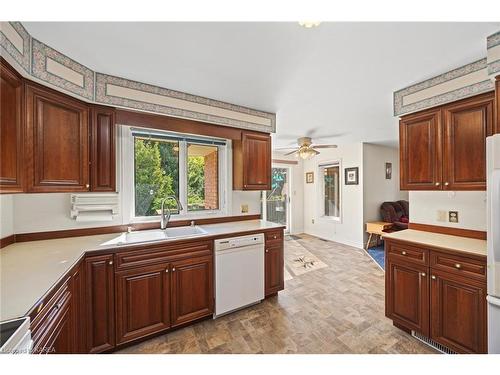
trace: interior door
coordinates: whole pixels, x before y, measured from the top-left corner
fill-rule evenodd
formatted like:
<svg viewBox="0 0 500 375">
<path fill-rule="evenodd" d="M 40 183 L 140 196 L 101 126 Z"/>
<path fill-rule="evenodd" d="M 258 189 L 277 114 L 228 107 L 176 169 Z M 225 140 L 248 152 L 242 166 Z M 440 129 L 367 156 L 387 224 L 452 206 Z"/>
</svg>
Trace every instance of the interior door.
<svg viewBox="0 0 500 375">
<path fill-rule="evenodd" d="M 267 191 L 263 191 L 263 204 L 264 220 L 287 226 L 285 230 L 288 233 L 290 229 L 289 221 L 290 213 L 290 171 L 291 173 L 290 167 L 272 166 L 271 190 Z"/>
</svg>

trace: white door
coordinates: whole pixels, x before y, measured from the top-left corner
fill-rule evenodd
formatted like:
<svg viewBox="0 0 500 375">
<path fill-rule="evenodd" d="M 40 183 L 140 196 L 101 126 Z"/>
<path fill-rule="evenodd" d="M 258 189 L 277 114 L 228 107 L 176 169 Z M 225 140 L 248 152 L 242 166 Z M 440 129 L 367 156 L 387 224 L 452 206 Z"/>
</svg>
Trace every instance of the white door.
<svg viewBox="0 0 500 375">
<path fill-rule="evenodd" d="M 272 222 L 286 226 L 285 232 L 289 232 L 290 228 L 290 184 L 291 168 L 286 166 L 279 166 L 273 165 L 272 169 L 271 190 L 269 191 L 263 191 L 262 202 L 263 200 L 263 219 Z"/>
</svg>

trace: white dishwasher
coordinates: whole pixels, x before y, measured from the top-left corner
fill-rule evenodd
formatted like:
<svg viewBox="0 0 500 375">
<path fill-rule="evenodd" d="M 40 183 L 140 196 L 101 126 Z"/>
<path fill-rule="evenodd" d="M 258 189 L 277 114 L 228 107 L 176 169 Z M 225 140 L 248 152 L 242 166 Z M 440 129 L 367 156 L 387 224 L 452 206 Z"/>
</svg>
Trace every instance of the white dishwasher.
<svg viewBox="0 0 500 375">
<path fill-rule="evenodd" d="M 217 317 L 241 308 L 259 302 L 264 299 L 264 234 L 253 235 L 215 240 L 215 317 Z"/>
</svg>

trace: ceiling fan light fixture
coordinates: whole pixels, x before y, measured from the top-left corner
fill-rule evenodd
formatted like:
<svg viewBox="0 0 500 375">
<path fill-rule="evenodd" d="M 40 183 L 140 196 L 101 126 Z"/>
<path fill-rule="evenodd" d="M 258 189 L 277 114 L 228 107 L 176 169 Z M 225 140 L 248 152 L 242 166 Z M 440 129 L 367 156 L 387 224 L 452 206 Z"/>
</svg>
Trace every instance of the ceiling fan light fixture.
<svg viewBox="0 0 500 375">
<path fill-rule="evenodd" d="M 312 149 L 308 147 L 306 148 L 301 148 L 298 152 L 298 156 L 304 160 L 310 159 L 316 155 L 316 152 Z"/>
<path fill-rule="evenodd" d="M 316 27 L 320 25 L 321 23 L 322 22 L 314 21 L 298 21 L 299 25 L 303 27 L 308 29 Z"/>
</svg>

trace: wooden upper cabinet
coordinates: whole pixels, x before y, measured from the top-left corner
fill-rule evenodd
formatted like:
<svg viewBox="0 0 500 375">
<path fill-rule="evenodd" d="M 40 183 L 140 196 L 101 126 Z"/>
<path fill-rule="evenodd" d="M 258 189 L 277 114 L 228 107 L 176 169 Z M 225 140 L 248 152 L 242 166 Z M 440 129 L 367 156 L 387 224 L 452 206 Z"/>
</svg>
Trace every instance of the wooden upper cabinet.
<svg viewBox="0 0 500 375">
<path fill-rule="evenodd" d="M 28 174 L 28 191 L 35 192 L 84 191 L 89 191 L 89 109 L 87 105 L 68 96 L 33 83 L 26 83 L 26 145 L 29 163 Z"/>
<path fill-rule="evenodd" d="M 115 110 L 112 108 L 97 106 L 93 106 L 91 112 L 92 123 L 91 128 L 90 146 L 91 184 L 91 191 L 116 191 L 116 151 L 115 153 L 116 137 Z"/>
<path fill-rule="evenodd" d="M 440 190 L 441 178 L 441 117 L 439 109 L 413 115 L 407 116 L 401 119 L 399 127 L 400 135 L 400 185 L 402 190 Z"/>
<path fill-rule="evenodd" d="M 494 94 L 491 92 L 459 101 L 430 110 L 402 117 L 400 121 L 400 186 L 402 190 L 484 190 L 486 186 L 486 137 L 494 133 Z"/>
<path fill-rule="evenodd" d="M 453 105 L 443 107 L 444 127 L 443 178 L 443 189 L 450 190 L 486 190 L 486 137 L 493 134 L 493 123 L 494 97 L 490 93 Z"/>
<path fill-rule="evenodd" d="M 271 139 L 270 135 L 262 133 L 242 132 L 241 141 L 233 141 L 233 188 L 236 190 L 271 190 Z"/>
<path fill-rule="evenodd" d="M 446 346 L 460 353 L 487 353 L 486 314 L 486 284 L 474 281 L 466 277 L 458 276 L 449 273 L 432 270 L 431 289 L 431 338 Z"/>
<path fill-rule="evenodd" d="M 429 332 L 429 286 L 428 267 L 415 264 L 394 259 L 393 257 L 388 257 L 386 264 L 386 285 L 385 289 L 386 299 L 386 316 L 395 322 L 408 328 L 428 336 Z"/>
<path fill-rule="evenodd" d="M 23 123 L 23 80 L 13 68 L 0 57 L 0 75 L 1 79 L 0 96 L 0 171 L 0 193 L 11 193 L 22 192 L 24 188 L 23 184 L 24 180 L 23 145 L 24 140 Z"/>
</svg>

